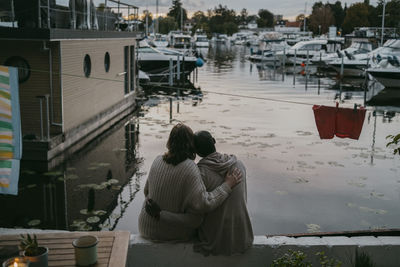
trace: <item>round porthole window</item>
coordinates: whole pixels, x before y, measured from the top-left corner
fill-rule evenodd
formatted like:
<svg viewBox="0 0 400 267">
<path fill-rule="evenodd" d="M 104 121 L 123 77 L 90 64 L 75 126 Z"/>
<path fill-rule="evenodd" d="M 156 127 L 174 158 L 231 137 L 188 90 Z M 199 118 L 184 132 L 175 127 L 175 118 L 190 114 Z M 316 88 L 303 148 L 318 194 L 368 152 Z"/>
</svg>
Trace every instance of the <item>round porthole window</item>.
<svg viewBox="0 0 400 267">
<path fill-rule="evenodd" d="M 84 73 L 86 77 L 89 77 L 91 73 L 91 60 L 89 55 L 87 53 L 84 58 Z"/>
<path fill-rule="evenodd" d="M 108 72 L 109 72 L 110 66 L 110 56 L 108 52 L 106 52 L 105 55 L 104 59 L 104 63 L 105 71 Z"/>
<path fill-rule="evenodd" d="M 31 71 L 30 67 L 28 63 L 24 58 L 18 56 L 14 56 L 7 59 L 4 64 L 6 66 L 14 67 L 18 68 L 18 75 L 19 83 L 22 83 L 28 80 L 30 76 Z"/>
</svg>

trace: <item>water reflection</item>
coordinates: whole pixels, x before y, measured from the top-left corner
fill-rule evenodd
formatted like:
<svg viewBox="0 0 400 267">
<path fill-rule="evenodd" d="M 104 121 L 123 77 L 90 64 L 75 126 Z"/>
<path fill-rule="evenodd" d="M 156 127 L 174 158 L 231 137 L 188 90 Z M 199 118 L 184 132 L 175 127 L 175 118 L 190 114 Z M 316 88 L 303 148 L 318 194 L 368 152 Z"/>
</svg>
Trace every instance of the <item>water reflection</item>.
<svg viewBox="0 0 400 267">
<path fill-rule="evenodd" d="M 32 166 L 31 162 L 26 162 L 22 166 L 18 196 L 0 196 L 0 200 L 4 211 L 0 215 L 0 227 L 13 227 L 73 230 L 94 230 L 113 229 L 122 215 L 127 205 L 134 199 L 135 195 L 140 189 L 139 179 L 141 175 L 139 170 L 143 160 L 138 154 L 139 138 L 139 125 L 135 115 L 131 120 L 121 122 L 108 131 L 56 168 L 45 172 L 29 169 L 25 166 Z M 121 199 L 121 190 L 128 188 L 130 193 L 128 199 Z"/>
</svg>

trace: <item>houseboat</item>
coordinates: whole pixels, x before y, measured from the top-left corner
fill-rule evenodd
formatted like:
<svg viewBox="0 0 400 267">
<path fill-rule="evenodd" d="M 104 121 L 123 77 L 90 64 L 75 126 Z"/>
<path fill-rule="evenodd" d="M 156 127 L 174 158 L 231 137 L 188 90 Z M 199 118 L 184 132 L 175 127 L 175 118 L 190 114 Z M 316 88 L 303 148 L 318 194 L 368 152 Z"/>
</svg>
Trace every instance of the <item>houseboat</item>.
<svg viewBox="0 0 400 267">
<path fill-rule="evenodd" d="M 111 11 L 105 6 L 104 13 L 94 13 L 88 18 L 79 18 L 82 10 L 71 9 L 72 23 L 68 16 L 63 22 L 53 20 L 60 17 L 52 13 L 63 14 L 57 6 L 50 8 L 41 6 L 38 12 L 23 16 L 18 14 L 18 8 L 14 17 L 18 20 L 14 27 L 0 27 L 0 65 L 19 67 L 19 80 L 22 134 L 23 138 L 23 159 L 46 161 L 54 160 L 54 164 L 62 161 L 67 152 L 71 153 L 86 144 L 135 109 L 135 101 L 138 88 L 137 41 L 141 36 L 137 29 L 133 31 L 113 31 L 115 23 L 102 19 Z M 136 15 L 138 7 L 127 5 Z M 32 1 L 36 8 L 29 10 L 37 10 L 37 1 Z M 119 1 L 110 1 L 123 5 Z M 25 6 L 24 13 L 29 7 Z M 51 14 L 46 16 L 49 9 Z"/>
</svg>

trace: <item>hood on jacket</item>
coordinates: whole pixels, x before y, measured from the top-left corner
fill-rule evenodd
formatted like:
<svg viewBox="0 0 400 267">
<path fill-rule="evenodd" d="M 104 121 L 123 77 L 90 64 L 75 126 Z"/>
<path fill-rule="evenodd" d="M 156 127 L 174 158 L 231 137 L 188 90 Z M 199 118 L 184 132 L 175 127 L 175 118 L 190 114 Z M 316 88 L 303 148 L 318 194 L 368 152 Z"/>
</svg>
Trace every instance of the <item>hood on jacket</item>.
<svg viewBox="0 0 400 267">
<path fill-rule="evenodd" d="M 236 164 L 237 160 L 236 156 L 232 155 L 223 154 L 216 152 L 215 152 L 203 158 L 198 162 L 198 167 L 206 167 L 218 173 L 223 176 L 225 176 L 228 171 Z"/>
</svg>

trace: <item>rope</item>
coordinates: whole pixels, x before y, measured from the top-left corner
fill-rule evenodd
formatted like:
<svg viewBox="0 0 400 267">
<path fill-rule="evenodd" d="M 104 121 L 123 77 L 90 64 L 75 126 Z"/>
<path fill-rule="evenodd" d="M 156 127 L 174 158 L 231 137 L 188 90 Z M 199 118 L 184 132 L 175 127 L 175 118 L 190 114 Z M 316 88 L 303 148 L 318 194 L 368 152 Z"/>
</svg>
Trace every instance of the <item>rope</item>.
<svg viewBox="0 0 400 267">
<path fill-rule="evenodd" d="M 243 98 L 250 99 L 262 100 L 267 101 L 283 103 L 303 105 L 312 106 L 317 104 L 296 101 L 277 99 L 265 97 L 254 96 L 238 94 L 227 93 L 205 90 L 200 90 L 205 93 L 227 96 Z M 122 83 L 126 82 L 123 80 L 119 80 L 103 78 L 95 77 L 88 77 L 80 75 L 70 74 L 57 72 L 53 72 L 53 74 L 57 75 L 61 75 L 80 78 L 96 80 Z M 178 90 L 184 91 L 185 90 L 190 90 L 191 88 L 176 87 L 172 86 L 153 84 L 153 85 L 150 89 L 159 88 Z M 32 69 L 24 68 L 19 68 L 21 69 L 35 71 L 33 72 L 49 73 L 49 71 L 43 70 Z M 148 85 L 152 85 L 152 84 L 146 84 Z"/>
</svg>

